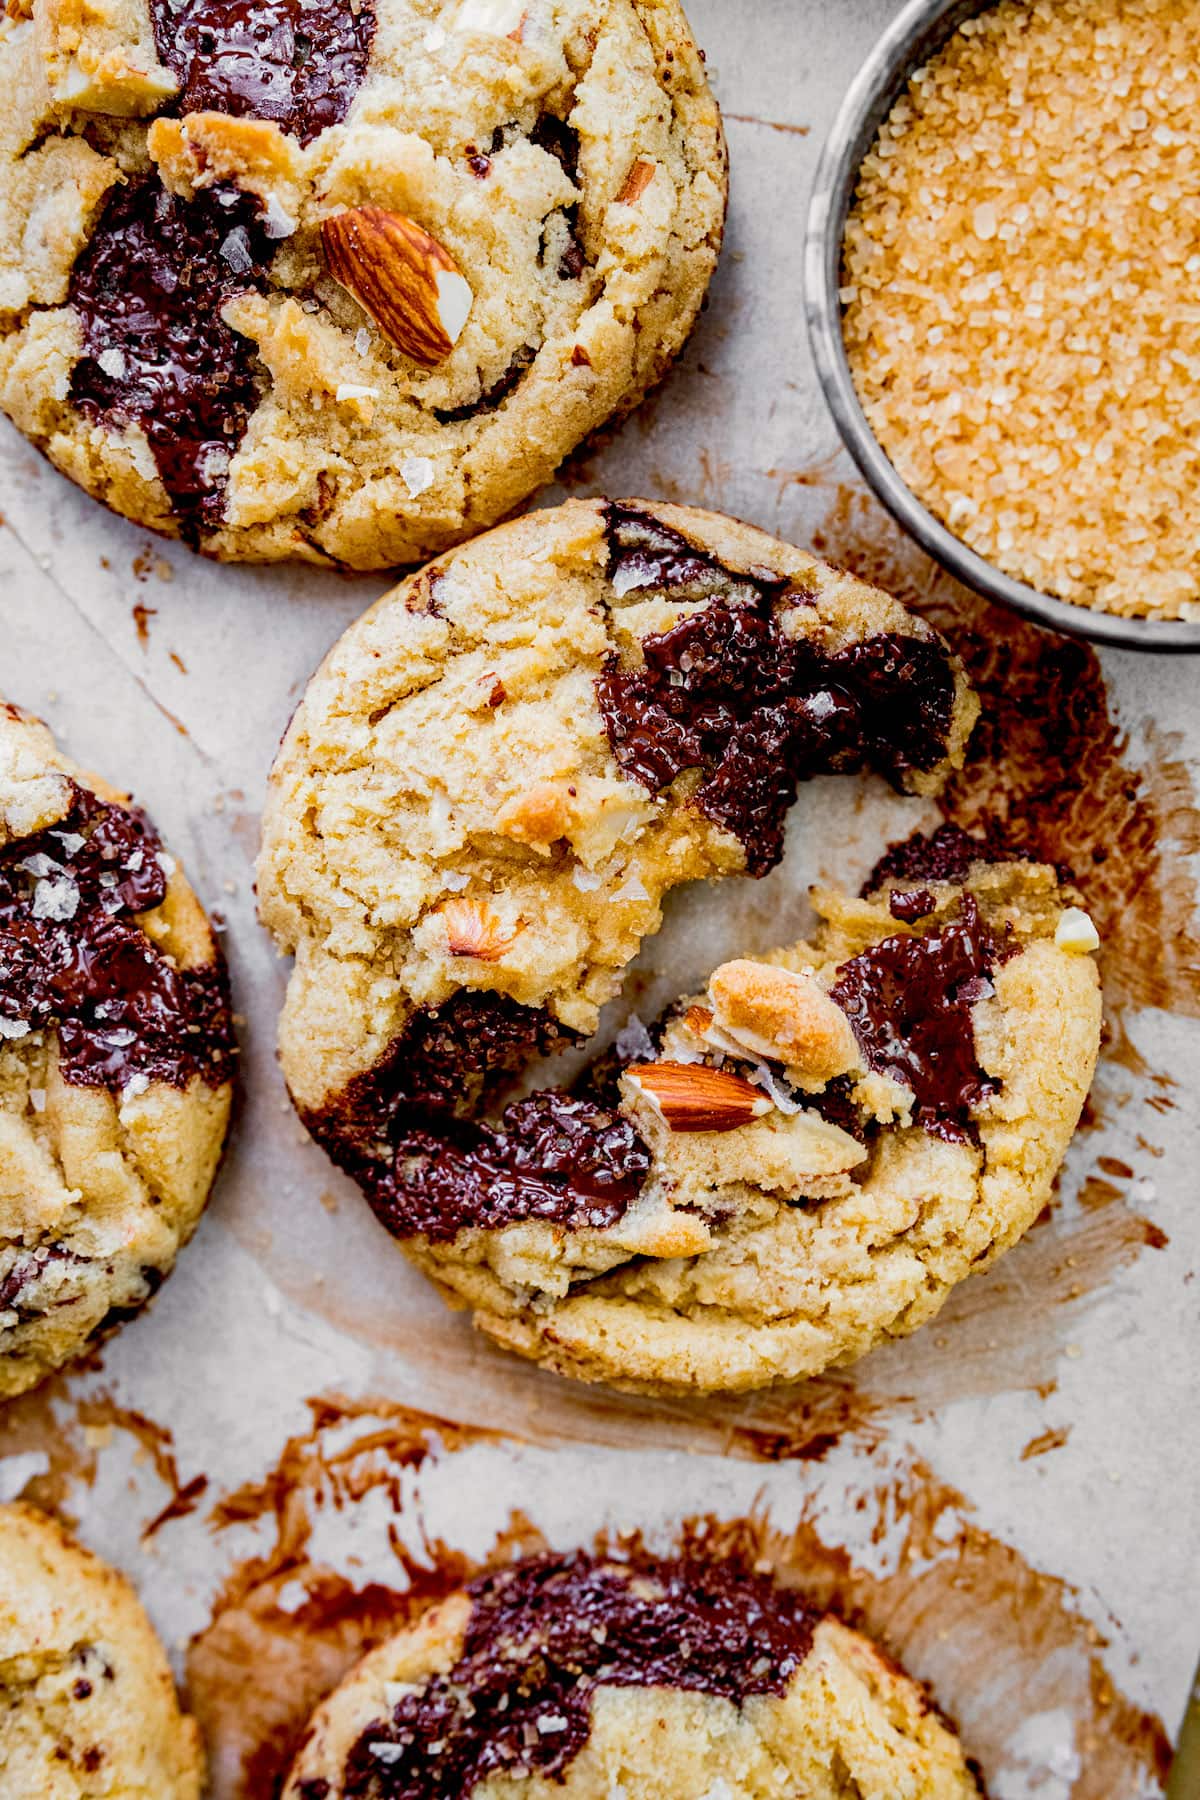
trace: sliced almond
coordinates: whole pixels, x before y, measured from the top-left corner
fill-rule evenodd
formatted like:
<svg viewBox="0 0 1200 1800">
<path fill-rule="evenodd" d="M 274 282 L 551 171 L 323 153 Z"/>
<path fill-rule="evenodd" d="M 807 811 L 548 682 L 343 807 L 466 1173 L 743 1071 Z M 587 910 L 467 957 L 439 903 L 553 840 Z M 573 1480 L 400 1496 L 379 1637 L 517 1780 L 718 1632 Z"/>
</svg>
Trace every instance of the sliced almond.
<svg viewBox="0 0 1200 1800">
<path fill-rule="evenodd" d="M 713 1026 L 713 1012 L 699 1006 L 691 1006 L 684 1017 L 684 1024 L 692 1033 L 704 1039 Z"/>
<path fill-rule="evenodd" d="M 632 1066 L 626 1073 L 631 1083 L 644 1094 L 673 1133 L 733 1131 L 772 1110 L 772 1104 L 762 1091 L 738 1075 L 699 1064 L 663 1062 Z"/>
<path fill-rule="evenodd" d="M 506 933 L 500 921 L 486 903 L 476 898 L 463 897 L 448 902 L 440 911 L 446 926 L 448 954 L 455 957 L 467 957 L 486 962 L 497 962 L 516 940 L 519 932 Z"/>
<path fill-rule="evenodd" d="M 631 165 L 622 188 L 616 197 L 618 204 L 632 205 L 638 201 L 654 177 L 656 170 L 655 164 L 640 158 Z"/>
<path fill-rule="evenodd" d="M 861 1054 L 847 1016 L 811 976 L 748 960 L 737 960 L 721 966 L 712 976 L 709 986 L 714 1028 L 724 1041 L 731 1040 L 750 1054 L 778 1061 L 816 1082 L 825 1082 L 861 1066 Z"/>
<path fill-rule="evenodd" d="M 466 323 L 473 300 L 471 288 L 441 244 L 406 216 L 369 205 L 338 212 L 322 221 L 321 234 L 329 273 L 361 304 L 391 343 L 422 365 L 431 368 L 450 355 Z"/>
</svg>

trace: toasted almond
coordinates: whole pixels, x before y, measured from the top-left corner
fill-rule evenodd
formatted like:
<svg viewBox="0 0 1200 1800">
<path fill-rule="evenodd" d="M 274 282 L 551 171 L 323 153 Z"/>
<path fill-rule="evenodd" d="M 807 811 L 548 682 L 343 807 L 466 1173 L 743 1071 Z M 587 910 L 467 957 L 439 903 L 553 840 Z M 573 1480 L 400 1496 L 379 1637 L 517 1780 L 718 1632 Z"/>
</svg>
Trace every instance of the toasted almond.
<svg viewBox="0 0 1200 1800">
<path fill-rule="evenodd" d="M 636 1065 L 627 1070 L 629 1080 L 647 1097 L 672 1132 L 725 1132 L 734 1130 L 773 1110 L 770 1101 L 761 1090 L 737 1075 L 705 1065 L 665 1062 Z"/>
<path fill-rule="evenodd" d="M 703 1038 L 713 1025 L 713 1014 L 708 1010 L 699 1006 L 691 1006 L 684 1017 L 684 1025 L 694 1034 Z"/>
<path fill-rule="evenodd" d="M 457 957 L 467 957 L 486 962 L 498 961 L 515 941 L 520 932 L 505 933 L 494 912 L 482 901 L 476 898 L 465 897 L 449 901 L 440 911 L 446 925 L 448 954 Z"/>
<path fill-rule="evenodd" d="M 423 366 L 432 367 L 450 355 L 467 321 L 473 298 L 471 288 L 441 244 L 406 216 L 369 205 L 338 212 L 321 222 L 322 241 L 330 274 L 363 306 L 390 342 Z"/>
<path fill-rule="evenodd" d="M 495 823 L 498 832 L 514 841 L 541 848 L 547 847 L 567 834 L 575 814 L 575 791 L 573 785 L 563 781 L 548 780 L 539 783 L 506 801 L 496 814 Z"/>
<path fill-rule="evenodd" d="M 654 178 L 656 167 L 654 163 L 639 158 L 631 165 L 621 189 L 616 197 L 618 204 L 632 205 L 636 203 Z"/>
<path fill-rule="evenodd" d="M 861 1066 L 861 1055 L 848 1018 L 812 976 L 748 960 L 736 960 L 719 967 L 710 979 L 709 994 L 713 1008 L 713 1023 L 723 1042 L 730 1040 L 751 1054 L 779 1061 L 815 1081 L 827 1081 Z"/>
<path fill-rule="evenodd" d="M 5 0 L 4 14 L 11 20 L 18 21 L 30 20 L 33 15 L 32 0 Z"/>
</svg>

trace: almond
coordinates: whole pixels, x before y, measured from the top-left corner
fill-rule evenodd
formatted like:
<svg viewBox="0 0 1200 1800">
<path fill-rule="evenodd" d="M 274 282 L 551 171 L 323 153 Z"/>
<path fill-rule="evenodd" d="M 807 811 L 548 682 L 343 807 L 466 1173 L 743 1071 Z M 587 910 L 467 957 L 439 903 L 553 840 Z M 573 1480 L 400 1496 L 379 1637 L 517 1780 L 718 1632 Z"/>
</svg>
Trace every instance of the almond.
<svg viewBox="0 0 1200 1800">
<path fill-rule="evenodd" d="M 679 1133 L 720 1132 L 732 1131 L 773 1110 L 770 1101 L 761 1090 L 739 1076 L 701 1064 L 661 1062 L 632 1066 L 627 1072 L 630 1082 L 649 1099 L 671 1131 Z"/>
<path fill-rule="evenodd" d="M 369 205 L 336 213 L 322 221 L 321 232 L 328 269 L 336 281 L 350 292 L 394 345 L 421 365 L 431 368 L 449 356 L 467 321 L 473 298 L 471 288 L 441 244 L 406 216 Z"/>
<path fill-rule="evenodd" d="M 716 1031 L 723 1046 L 731 1042 L 744 1053 L 778 1061 L 816 1082 L 825 1082 L 861 1066 L 861 1055 L 848 1018 L 812 976 L 744 959 L 722 965 L 711 977 L 709 987 Z"/>
<path fill-rule="evenodd" d="M 656 170 L 655 164 L 639 157 L 630 167 L 623 185 L 616 197 L 618 204 L 633 205 L 640 198 L 654 177 Z"/>
<path fill-rule="evenodd" d="M 505 933 L 495 913 L 481 900 L 466 897 L 449 901 L 440 911 L 446 925 L 448 954 L 455 957 L 467 957 L 486 962 L 498 961 L 515 941 L 520 932 Z"/>
<path fill-rule="evenodd" d="M 699 1006 L 691 1006 L 684 1017 L 684 1024 L 694 1035 L 704 1038 L 713 1025 L 713 1016 L 711 1011 Z"/>
</svg>

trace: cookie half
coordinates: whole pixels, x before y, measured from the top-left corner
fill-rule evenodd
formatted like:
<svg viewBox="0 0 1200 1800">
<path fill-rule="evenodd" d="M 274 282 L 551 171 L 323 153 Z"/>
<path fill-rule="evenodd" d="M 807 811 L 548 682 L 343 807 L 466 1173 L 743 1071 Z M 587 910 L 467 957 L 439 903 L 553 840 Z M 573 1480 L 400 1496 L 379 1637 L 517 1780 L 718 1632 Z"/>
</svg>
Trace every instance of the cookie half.
<svg viewBox="0 0 1200 1800">
<path fill-rule="evenodd" d="M 416 561 L 499 519 L 542 483 L 586 433 L 630 407 L 661 377 L 688 337 L 719 255 L 728 186 L 721 120 L 678 0 L 276 0 L 253 9 L 186 0 L 16 0 L 0 32 L 0 406 L 59 468 L 119 512 L 226 559 L 326 561 L 366 569 Z"/>
<path fill-rule="evenodd" d="M 683 1258 L 710 1248 L 710 1226 L 685 1206 L 658 1202 L 649 1146 L 628 1102 L 549 1093 L 514 1104 L 497 1128 L 478 1121 L 501 1086 L 537 1052 L 587 1038 L 645 936 L 659 928 L 663 896 L 682 881 L 769 870 L 781 855 L 784 819 L 798 781 L 815 773 L 873 767 L 909 791 L 933 792 L 960 756 L 977 709 L 945 643 L 889 596 L 759 532 L 715 515 L 639 503 L 576 502 L 505 527 L 427 568 L 381 601 L 335 646 L 297 710 L 273 774 L 257 880 L 263 920 L 296 958 L 280 1033 L 284 1075 L 310 1131 L 359 1180 L 383 1221 L 505 1340 L 521 1336 L 509 1321 L 531 1309 L 547 1330 L 576 1279 L 589 1284 L 632 1257 Z M 690 1385 L 743 1385 L 792 1372 L 756 1358 L 751 1371 L 682 1355 L 677 1342 L 645 1377 Z M 632 1339 L 601 1372 L 637 1379 L 642 1350 Z"/>
<path fill-rule="evenodd" d="M 200 1736 L 195 1722 L 180 1710 L 166 1655 L 132 1587 L 122 1575 L 76 1543 L 55 1520 L 25 1505 L 0 1507 L 0 1792 L 44 1800 L 89 1800 L 93 1796 L 153 1796 L 153 1800 L 200 1800 L 205 1772 Z"/>
<path fill-rule="evenodd" d="M 812 1800 L 967 1800 L 980 1792 L 956 1737 L 937 1715 L 924 1692 L 866 1639 L 763 1576 L 693 1561 L 612 1561 L 581 1555 L 537 1557 L 476 1581 L 363 1660 L 313 1718 L 284 1792 L 284 1800 L 541 1800 L 572 1800 L 769 1800 L 800 1793 Z"/>
<path fill-rule="evenodd" d="M 152 1298 L 198 1221 L 214 1176 L 230 1114 L 234 1043 L 225 965 L 204 911 L 146 816 L 112 788 L 63 757 L 43 723 L 0 701 L 0 1398 L 19 1393 L 66 1363 Z"/>
</svg>

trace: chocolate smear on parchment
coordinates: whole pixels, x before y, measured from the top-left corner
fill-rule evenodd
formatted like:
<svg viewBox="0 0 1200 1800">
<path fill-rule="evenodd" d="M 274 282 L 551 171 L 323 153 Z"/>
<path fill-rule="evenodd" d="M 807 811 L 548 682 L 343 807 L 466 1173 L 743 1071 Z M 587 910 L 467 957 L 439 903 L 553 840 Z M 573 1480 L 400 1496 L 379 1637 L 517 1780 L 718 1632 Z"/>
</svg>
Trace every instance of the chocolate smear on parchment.
<svg viewBox="0 0 1200 1800">
<path fill-rule="evenodd" d="M 191 1643 L 187 1664 L 190 1702 L 204 1725 L 221 1800 L 259 1800 L 276 1793 L 313 1708 L 365 1652 L 479 1573 L 549 1547 L 528 1520 L 518 1514 L 479 1560 L 430 1534 L 421 1515 L 420 1471 L 430 1458 L 464 1449 L 477 1436 L 402 1407 L 328 1399 L 312 1403 L 313 1430 L 290 1439 L 266 1477 L 219 1502 L 209 1517 L 215 1528 L 254 1525 L 266 1539 L 227 1575 L 210 1622 Z M 1102 1800 L 1137 1791 L 1162 1772 L 1168 1751 L 1161 1724 L 1115 1690 L 1102 1662 L 1105 1641 L 1066 1584 L 1031 1567 L 1013 1548 L 975 1524 L 967 1500 L 914 1458 L 871 1461 L 864 1489 L 855 1495 L 856 1534 L 880 1547 L 866 1570 L 832 1536 L 817 1482 L 805 1485 L 799 1524 L 784 1531 L 762 1518 L 694 1519 L 646 1547 L 629 1538 L 553 1548 L 631 1549 L 725 1561 L 774 1576 L 820 1609 L 832 1609 L 867 1633 L 931 1691 L 991 1780 L 1005 1768 L 1012 1740 L 1029 1713 L 1061 1711 L 1073 1724 L 1081 1766 L 1069 1800 Z M 320 1518 L 354 1509 L 356 1531 L 336 1565 L 320 1561 L 313 1535 Z"/>
</svg>

